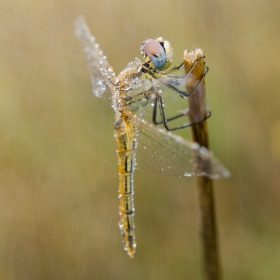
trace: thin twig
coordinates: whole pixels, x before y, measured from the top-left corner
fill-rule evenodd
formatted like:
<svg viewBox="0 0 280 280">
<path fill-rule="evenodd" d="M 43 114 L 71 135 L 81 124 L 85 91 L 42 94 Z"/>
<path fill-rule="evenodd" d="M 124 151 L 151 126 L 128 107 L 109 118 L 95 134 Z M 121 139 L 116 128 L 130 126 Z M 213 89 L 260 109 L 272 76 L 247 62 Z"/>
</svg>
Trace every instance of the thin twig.
<svg viewBox="0 0 280 280">
<path fill-rule="evenodd" d="M 220 280 L 220 269 L 215 222 L 215 218 L 213 192 L 213 182 L 210 178 L 202 176 L 203 177 L 196 177 L 200 211 L 200 227 L 203 247 L 205 274 L 205 279 L 210 280 Z M 196 123 L 203 119 L 208 115 L 205 98 L 206 94 L 205 77 L 194 91 L 192 95 L 188 98 L 189 102 L 189 115 L 190 123 Z M 206 120 L 204 122 L 191 126 L 192 140 L 204 147 L 209 148 L 207 126 Z M 202 77 L 205 71 L 204 58 L 200 58 L 195 65 L 187 81 L 187 92 L 191 92 L 197 83 Z M 198 49 L 193 52 L 189 52 L 185 51 L 184 56 L 184 64 L 186 73 L 189 71 L 195 61 L 199 58 L 203 56 L 202 50 Z"/>
</svg>

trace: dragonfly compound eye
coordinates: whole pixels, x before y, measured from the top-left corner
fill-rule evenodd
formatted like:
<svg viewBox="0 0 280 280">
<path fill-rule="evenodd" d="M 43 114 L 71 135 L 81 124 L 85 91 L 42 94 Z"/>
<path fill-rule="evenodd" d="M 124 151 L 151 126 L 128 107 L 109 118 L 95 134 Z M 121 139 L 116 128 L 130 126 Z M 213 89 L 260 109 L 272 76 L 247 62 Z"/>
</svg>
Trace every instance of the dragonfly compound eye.
<svg viewBox="0 0 280 280">
<path fill-rule="evenodd" d="M 166 62 L 166 55 L 165 51 L 163 47 L 160 43 L 153 39 L 149 39 L 145 41 L 144 41 L 141 46 L 141 52 L 147 62 L 151 62 L 156 69 L 159 70 L 160 70 L 165 66 Z"/>
<path fill-rule="evenodd" d="M 169 41 L 165 40 L 161 37 L 159 37 L 154 40 L 155 39 L 148 39 L 143 42 L 140 49 L 142 54 L 146 61 L 148 63 L 153 67 L 156 69 L 161 71 L 166 69 L 170 67 L 172 63 L 173 51 L 173 49 Z"/>
</svg>

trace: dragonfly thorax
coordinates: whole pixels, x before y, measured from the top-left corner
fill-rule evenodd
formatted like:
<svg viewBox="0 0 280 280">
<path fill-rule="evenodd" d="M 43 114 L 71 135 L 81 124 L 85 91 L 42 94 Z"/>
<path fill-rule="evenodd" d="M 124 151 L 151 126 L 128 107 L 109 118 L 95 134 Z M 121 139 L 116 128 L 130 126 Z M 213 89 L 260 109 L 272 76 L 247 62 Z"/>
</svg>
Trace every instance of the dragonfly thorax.
<svg viewBox="0 0 280 280">
<path fill-rule="evenodd" d="M 155 87 L 154 78 L 148 73 L 142 72 L 142 63 L 137 57 L 134 61 L 130 62 L 124 70 L 119 74 L 118 78 L 118 82 L 116 88 L 117 102 L 116 106 L 117 111 L 121 112 L 125 108 L 134 113 L 138 112 L 149 104 L 149 100 L 151 92 L 153 91 Z"/>
</svg>

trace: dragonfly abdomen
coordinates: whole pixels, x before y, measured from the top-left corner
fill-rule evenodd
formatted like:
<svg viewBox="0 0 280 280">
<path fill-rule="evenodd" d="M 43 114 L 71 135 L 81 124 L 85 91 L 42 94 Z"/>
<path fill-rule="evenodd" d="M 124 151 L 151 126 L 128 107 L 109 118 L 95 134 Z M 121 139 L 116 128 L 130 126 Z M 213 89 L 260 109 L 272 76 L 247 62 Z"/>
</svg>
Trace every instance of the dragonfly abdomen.
<svg viewBox="0 0 280 280">
<path fill-rule="evenodd" d="M 133 181 L 133 173 L 124 174 L 119 172 L 119 212 L 120 218 L 119 225 L 123 238 L 123 242 L 124 248 L 127 252 L 131 258 L 135 252 L 136 245 L 134 229 L 135 228 L 134 221 L 134 214 Z"/>
<path fill-rule="evenodd" d="M 135 128 L 130 124 L 126 122 L 125 118 L 121 117 L 115 124 L 115 132 L 117 143 L 118 168 L 119 178 L 119 210 L 120 220 L 119 225 L 123 238 L 124 249 L 127 251 L 128 255 L 132 258 L 135 252 L 136 244 L 134 230 L 134 190 L 133 179 L 134 171 L 135 153 L 136 145 L 135 132 Z"/>
</svg>

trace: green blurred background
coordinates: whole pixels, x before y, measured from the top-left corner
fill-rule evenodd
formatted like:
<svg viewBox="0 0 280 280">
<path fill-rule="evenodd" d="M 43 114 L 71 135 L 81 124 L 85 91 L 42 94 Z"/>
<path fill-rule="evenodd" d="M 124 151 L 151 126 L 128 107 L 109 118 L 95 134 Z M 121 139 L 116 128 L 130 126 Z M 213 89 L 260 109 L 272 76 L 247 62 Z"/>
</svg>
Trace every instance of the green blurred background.
<svg viewBox="0 0 280 280">
<path fill-rule="evenodd" d="M 208 122 L 211 147 L 214 153 L 231 170 L 232 178 L 215 181 L 215 195 L 220 248 L 224 279 L 278 279 L 280 272 L 280 192 L 279 188 L 280 132 L 279 66 L 280 58 L 280 3 L 272 0 L 226 1 L 181 1 L 117 1 L 39 0 L 11 1 L 0 1 L 0 96 L 1 132 L 0 205 L 0 279 L 203 279 L 198 206 L 194 179 L 155 176 L 137 171 L 135 178 L 136 234 L 138 246 L 136 256 L 132 261 L 123 250 L 118 225 L 118 182 L 113 125 L 114 117 L 110 100 L 96 98 L 92 95 L 90 81 L 83 54 L 73 32 L 73 20 L 79 14 L 84 14 L 90 28 L 117 74 L 136 56 L 140 56 L 139 45 L 145 38 L 162 36 L 173 43 L 176 64 L 181 63 L 183 50 L 199 47 L 203 48 L 210 71 L 206 78 L 208 105 L 213 115 Z"/>
</svg>

